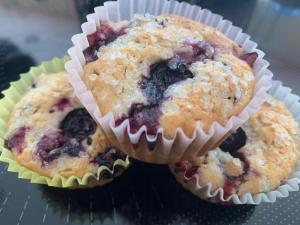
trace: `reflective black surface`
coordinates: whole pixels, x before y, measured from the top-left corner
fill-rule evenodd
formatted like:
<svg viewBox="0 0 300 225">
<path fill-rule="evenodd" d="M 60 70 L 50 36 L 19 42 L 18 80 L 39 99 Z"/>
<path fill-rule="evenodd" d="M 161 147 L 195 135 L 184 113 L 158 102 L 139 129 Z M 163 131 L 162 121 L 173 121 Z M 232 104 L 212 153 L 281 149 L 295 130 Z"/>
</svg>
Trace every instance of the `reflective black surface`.
<svg viewBox="0 0 300 225">
<path fill-rule="evenodd" d="M 0 224 L 129 224 L 264 224 L 300 224 L 300 193 L 292 193 L 289 198 L 279 200 L 274 204 L 263 204 L 259 206 L 223 206 L 210 204 L 200 200 L 176 184 L 175 180 L 165 166 L 148 165 L 141 163 L 136 163 L 122 176 L 110 184 L 96 189 L 75 191 L 55 189 L 32 184 L 17 178 L 16 174 L 6 172 L 6 164 L 0 163 Z M 71 46 L 70 37 L 74 34 L 80 32 L 80 25 L 84 20 L 86 14 L 92 11 L 94 6 L 102 4 L 103 1 L 59 0 L 0 0 L 0 85 L 1 91 L 9 86 L 7 82 L 18 79 L 19 73 L 26 72 L 31 65 L 38 65 L 41 61 L 65 55 L 67 49 Z M 199 5 L 223 16 L 244 29 L 266 54 L 266 58 L 271 64 L 270 68 L 276 79 L 282 80 L 285 85 L 292 87 L 295 93 L 300 94 L 300 1 L 296 0 L 205 0 L 195 1 L 187 1 Z"/>
<path fill-rule="evenodd" d="M 65 190 L 30 184 L 26 181 L 17 178 L 16 174 L 5 172 L 6 165 L 0 164 L 0 214 L 1 224 L 51 224 L 95 224 L 146 225 L 150 224 L 161 225 L 171 224 L 178 225 L 193 224 L 191 225 L 208 224 L 260 224 L 264 225 L 285 224 L 293 224 L 298 225 L 300 221 L 299 215 L 300 193 L 292 193 L 288 198 L 279 200 L 274 204 L 263 204 L 258 206 L 240 205 L 219 205 L 207 203 L 198 199 L 178 185 L 166 166 L 150 165 L 136 162 L 127 172 L 113 182 L 105 186 L 88 190 Z"/>
</svg>

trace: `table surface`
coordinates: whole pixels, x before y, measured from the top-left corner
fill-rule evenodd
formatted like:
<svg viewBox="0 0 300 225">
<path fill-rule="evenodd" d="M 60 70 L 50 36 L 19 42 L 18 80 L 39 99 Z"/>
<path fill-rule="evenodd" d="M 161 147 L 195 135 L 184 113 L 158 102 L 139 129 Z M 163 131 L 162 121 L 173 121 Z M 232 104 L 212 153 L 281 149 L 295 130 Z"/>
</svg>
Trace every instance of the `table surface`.
<svg viewBox="0 0 300 225">
<path fill-rule="evenodd" d="M 62 190 L 31 184 L 27 181 L 18 179 L 16 174 L 6 172 L 7 164 L 0 163 L 0 224 L 150 224 L 264 224 L 300 224 L 300 192 L 291 193 L 288 198 L 280 199 L 275 204 L 262 204 L 258 206 L 224 206 L 207 203 L 202 201 L 183 189 L 178 185 L 166 166 L 150 165 L 139 162 L 135 162 L 131 168 L 123 175 L 110 184 L 90 190 Z M 89 1 L 75 0 L 0 0 L 0 90 L 6 89 L 10 81 L 18 79 L 20 73 L 27 71 L 30 66 L 39 64 L 56 56 L 60 57 L 66 54 L 66 50 L 71 46 L 70 37 L 74 34 L 80 32 L 80 24 L 85 21 L 85 15 L 92 12 L 93 8 L 103 2 L 94 0 Z M 221 15 L 243 29 L 247 33 L 259 44 L 259 48 L 265 52 L 275 79 L 283 81 L 284 85 L 290 86 L 296 94 L 300 94 L 300 43 L 300 0 L 227 0 L 225 5 L 225 0 L 192 0 L 187 2 L 199 5 Z"/>
</svg>

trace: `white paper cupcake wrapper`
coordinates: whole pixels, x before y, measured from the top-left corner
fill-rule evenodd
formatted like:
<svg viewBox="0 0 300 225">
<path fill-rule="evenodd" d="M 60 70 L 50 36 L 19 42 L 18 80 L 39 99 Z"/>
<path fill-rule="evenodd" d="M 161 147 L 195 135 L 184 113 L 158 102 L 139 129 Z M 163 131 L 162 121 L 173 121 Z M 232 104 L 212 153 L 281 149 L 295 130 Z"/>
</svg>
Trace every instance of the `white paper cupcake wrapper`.
<svg viewBox="0 0 300 225">
<path fill-rule="evenodd" d="M 164 163 L 190 158 L 196 155 L 202 155 L 210 148 L 215 145 L 222 139 L 232 131 L 236 129 L 249 119 L 250 115 L 257 111 L 266 98 L 266 92 L 271 86 L 272 72 L 267 69 L 269 63 L 263 59 L 264 53 L 256 48 L 257 44 L 251 40 L 248 34 L 242 33 L 242 29 L 233 25 L 230 21 L 222 19 L 220 15 L 211 13 L 209 10 L 185 3 L 180 3 L 176 1 L 158 0 L 153 1 L 139 0 L 121 0 L 105 2 L 103 6 L 96 7 L 94 13 L 87 16 L 88 22 L 82 24 L 83 33 L 74 35 L 72 39 L 74 46 L 67 50 L 72 59 L 66 63 L 65 67 L 70 76 L 70 80 L 78 97 L 82 103 L 90 113 L 103 127 L 105 132 L 115 135 L 125 152 L 132 157 L 143 161 L 155 163 Z M 145 135 L 146 127 L 141 127 L 138 132 L 134 134 L 130 133 L 129 121 L 125 120 L 116 128 L 115 123 L 112 113 L 102 115 L 100 110 L 96 104 L 92 94 L 86 87 L 81 78 L 83 74 L 83 67 L 85 63 L 83 52 L 89 45 L 87 39 L 87 35 L 95 32 L 100 20 L 117 21 L 124 20 L 132 18 L 134 14 L 150 13 L 154 15 L 165 14 L 174 14 L 187 17 L 193 20 L 215 27 L 237 43 L 247 52 L 258 52 L 258 57 L 253 68 L 253 72 L 255 76 L 255 84 L 254 95 L 252 99 L 239 115 L 231 117 L 224 127 L 215 121 L 206 134 L 199 125 L 195 130 L 192 138 L 187 137 L 181 128 L 177 128 L 176 135 L 173 139 L 167 139 L 162 135 L 157 135 L 156 137 Z M 150 151 L 147 147 L 146 142 L 151 142 L 156 141 L 156 146 L 154 150 Z M 132 145 L 139 142 L 144 144 L 139 145 L 138 149 L 134 149 Z M 158 130 L 158 134 L 163 134 L 162 128 Z"/>
<path fill-rule="evenodd" d="M 235 204 L 259 204 L 263 202 L 267 202 L 271 203 L 275 202 L 279 198 L 288 197 L 290 192 L 299 190 L 300 178 L 300 159 L 292 176 L 287 180 L 286 184 L 280 186 L 276 189 L 272 191 L 265 193 L 261 193 L 254 195 L 247 193 L 240 196 L 236 194 L 231 195 L 224 199 L 224 190 L 220 188 L 213 192 L 211 188 L 211 182 L 204 186 L 199 186 L 199 177 L 197 174 L 191 178 L 185 178 L 185 172 L 181 173 L 174 173 L 174 164 L 170 165 L 170 169 L 176 178 L 178 182 L 182 184 L 185 188 L 189 190 L 196 195 L 203 199 L 207 199 L 208 201 L 215 202 L 224 203 L 229 202 Z M 272 87 L 268 92 L 277 99 L 283 102 L 299 124 L 300 124 L 300 103 L 299 101 L 300 97 L 291 93 L 291 89 L 287 87 L 282 86 L 280 81 L 272 81 Z"/>
</svg>

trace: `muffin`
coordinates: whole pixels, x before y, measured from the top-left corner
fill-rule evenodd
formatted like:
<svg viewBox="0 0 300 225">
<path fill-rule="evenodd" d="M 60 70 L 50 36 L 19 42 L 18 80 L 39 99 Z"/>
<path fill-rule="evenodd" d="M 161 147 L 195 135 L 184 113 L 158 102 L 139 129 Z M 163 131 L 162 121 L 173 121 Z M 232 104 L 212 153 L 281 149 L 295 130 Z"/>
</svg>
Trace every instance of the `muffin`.
<svg viewBox="0 0 300 225">
<path fill-rule="evenodd" d="M 206 133 L 215 121 L 224 126 L 231 116 L 237 115 L 247 106 L 253 95 L 255 78 L 252 72 L 252 67 L 257 57 L 257 52 L 246 53 L 235 43 L 214 28 L 190 20 L 182 17 L 171 15 L 154 16 L 148 15 L 142 16 L 138 15 L 129 21 L 114 22 L 101 21 L 95 32 L 87 36 L 89 47 L 83 51 L 86 63 L 84 67 L 83 80 L 93 96 L 103 116 L 112 112 L 116 127 L 128 119 L 131 133 L 136 133 L 141 127 L 145 126 L 148 135 L 156 135 L 159 129 L 163 130 L 166 139 L 172 139 L 176 134 L 177 129 L 181 128 L 188 137 L 192 137 L 196 127 L 201 127 Z"/>
<path fill-rule="evenodd" d="M 51 178 L 58 176 L 66 178 L 73 176 L 83 178 L 85 174 L 93 174 L 98 177 L 98 181 L 93 185 L 107 183 L 115 176 L 120 174 L 125 168 L 113 166 L 117 160 L 125 161 L 128 160 L 126 155 L 119 151 L 117 147 L 112 144 L 110 139 L 105 134 L 79 102 L 73 93 L 73 89 L 68 81 L 68 75 L 64 72 L 50 74 L 42 74 L 33 82 L 31 87 L 18 102 L 10 114 L 8 122 L 8 128 L 5 137 L 5 148 L 11 150 L 18 164 L 43 176 Z M 105 168 L 100 175 L 98 171 L 100 167 Z"/>
<path fill-rule="evenodd" d="M 251 117 L 250 120 L 229 137 L 217 148 L 208 152 L 205 156 L 198 157 L 191 161 L 183 161 L 170 166 L 170 167 L 176 178 L 185 187 L 193 192 L 196 186 L 192 184 L 192 180 L 196 178 L 197 185 L 203 187 L 210 183 L 212 193 L 219 189 L 223 189 L 225 200 L 231 195 L 236 194 L 240 196 L 246 193 L 256 194 L 270 191 L 275 189 L 286 182 L 286 181 L 292 174 L 298 161 L 300 144 L 298 124 L 282 102 L 280 102 L 272 97 L 269 97 L 258 112 Z"/>
</svg>

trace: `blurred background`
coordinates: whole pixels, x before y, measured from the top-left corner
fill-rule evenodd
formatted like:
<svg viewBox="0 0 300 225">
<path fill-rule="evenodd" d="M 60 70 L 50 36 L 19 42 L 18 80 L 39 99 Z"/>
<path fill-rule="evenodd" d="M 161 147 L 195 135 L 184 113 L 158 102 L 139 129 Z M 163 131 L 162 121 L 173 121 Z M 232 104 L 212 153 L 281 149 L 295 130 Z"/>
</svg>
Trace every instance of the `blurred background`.
<svg viewBox="0 0 300 225">
<path fill-rule="evenodd" d="M 71 45 L 70 37 L 74 34 L 80 32 L 80 24 L 85 21 L 86 14 L 92 12 L 94 7 L 103 3 L 105 1 L 94 0 L 0 0 L 0 85 L 1 90 L 7 87 L 9 81 L 17 79 L 19 73 L 26 72 L 30 66 L 39 64 L 44 60 L 48 60 L 56 56 L 59 57 L 65 55 L 67 50 Z M 299 55 L 300 47 L 300 1 L 298 0 L 222 0 L 191 0 L 186 2 L 199 5 L 221 15 L 225 18 L 230 20 L 236 25 L 241 27 L 247 33 L 251 35 L 253 40 L 258 42 L 259 46 L 266 54 L 266 59 L 270 61 L 272 70 L 276 79 L 282 80 L 284 84 L 293 88 L 300 95 L 300 59 Z"/>
</svg>

